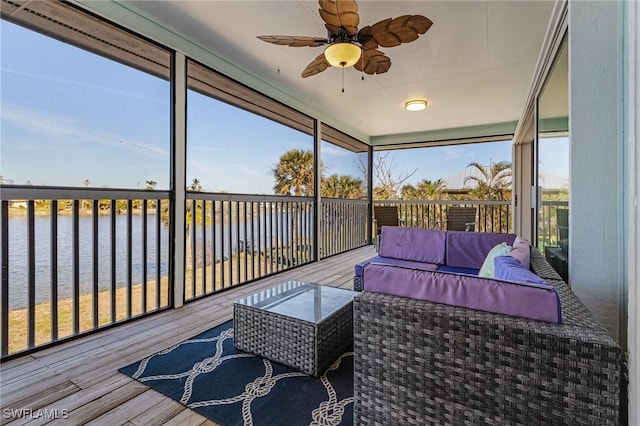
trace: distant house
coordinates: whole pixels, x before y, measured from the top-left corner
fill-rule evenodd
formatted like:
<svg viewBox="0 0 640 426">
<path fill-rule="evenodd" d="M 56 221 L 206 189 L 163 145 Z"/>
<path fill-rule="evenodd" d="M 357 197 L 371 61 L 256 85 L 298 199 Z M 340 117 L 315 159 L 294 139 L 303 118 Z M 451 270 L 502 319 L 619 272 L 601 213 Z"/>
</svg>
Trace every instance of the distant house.
<svg viewBox="0 0 640 426">
<path fill-rule="evenodd" d="M 26 209 L 28 204 L 27 205 L 27 200 L 10 200 L 9 203 L 9 207 L 11 208 L 22 209 Z"/>
<path fill-rule="evenodd" d="M 442 179 L 445 185 L 445 192 L 451 194 L 467 194 L 477 186 L 477 182 L 473 179 L 469 180 L 469 177 L 482 178 L 480 171 L 474 167 L 467 167 L 466 169 L 457 173 L 448 176 Z M 539 185 L 543 187 L 546 192 L 559 192 L 568 190 L 569 186 L 569 181 L 567 178 L 539 169 Z"/>
</svg>

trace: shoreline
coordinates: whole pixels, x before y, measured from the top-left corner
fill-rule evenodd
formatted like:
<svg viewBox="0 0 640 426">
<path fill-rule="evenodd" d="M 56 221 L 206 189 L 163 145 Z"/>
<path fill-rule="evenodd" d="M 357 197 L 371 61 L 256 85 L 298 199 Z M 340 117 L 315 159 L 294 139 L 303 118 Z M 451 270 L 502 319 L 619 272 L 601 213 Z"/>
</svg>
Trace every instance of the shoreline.
<svg viewBox="0 0 640 426">
<path fill-rule="evenodd" d="M 116 311 L 115 321 L 111 322 L 111 289 L 100 290 L 97 294 L 98 304 L 98 320 L 95 328 L 93 322 L 93 312 L 94 296 L 93 292 L 81 294 L 78 301 L 80 315 L 78 319 L 80 334 L 127 319 L 126 311 L 128 302 L 127 297 L 128 287 L 116 287 L 115 293 Z M 131 285 L 131 318 L 164 309 L 169 307 L 169 276 L 162 276 L 159 285 L 155 279 L 147 280 L 146 313 L 142 309 L 142 283 Z M 215 265 L 215 288 L 220 289 L 224 270 L 224 288 L 235 286 L 251 278 L 259 278 L 258 270 L 264 272 L 270 268 L 277 269 L 278 265 L 263 258 L 258 263 L 258 258 L 252 256 L 256 275 L 251 277 L 251 267 L 248 268 L 249 277 L 244 277 L 244 267 L 239 274 L 235 267 L 238 261 L 243 263 L 245 254 L 238 258 L 233 258 L 233 285 L 229 284 L 229 259 Z M 8 310 L 8 351 L 10 355 L 27 349 L 28 307 Z M 51 301 L 38 303 L 34 307 L 35 315 L 34 338 L 35 347 L 53 342 L 51 335 Z M 202 267 L 187 271 L 185 279 L 185 300 L 193 298 L 193 287 L 191 277 L 195 275 L 195 298 L 210 292 L 214 289 L 212 281 L 213 266 L 209 264 L 206 268 L 207 286 L 202 292 Z M 58 299 L 58 340 L 72 336 L 73 324 L 73 311 L 72 298 Z M 160 290 L 160 305 L 156 306 L 156 295 Z"/>
</svg>

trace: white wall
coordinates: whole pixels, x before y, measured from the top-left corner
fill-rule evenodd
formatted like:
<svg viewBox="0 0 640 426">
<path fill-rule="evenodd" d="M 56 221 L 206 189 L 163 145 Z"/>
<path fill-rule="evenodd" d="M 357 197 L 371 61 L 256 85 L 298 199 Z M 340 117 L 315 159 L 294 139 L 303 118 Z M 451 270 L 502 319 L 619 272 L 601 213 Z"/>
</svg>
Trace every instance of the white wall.
<svg viewBox="0 0 640 426">
<path fill-rule="evenodd" d="M 625 129 L 628 135 L 627 140 L 627 195 L 628 226 L 627 231 L 628 237 L 628 293 L 629 299 L 628 310 L 629 314 L 628 323 L 629 378 L 629 406 L 628 425 L 640 425 L 640 405 L 636 402 L 640 400 L 640 315 L 637 311 L 640 307 L 640 209 L 638 203 L 640 188 L 640 121 L 638 117 L 640 111 L 640 4 L 636 2 L 627 2 L 628 16 L 626 33 L 628 37 L 626 46 L 629 83 L 627 89 L 628 107 L 626 115 L 628 120 Z"/>
<path fill-rule="evenodd" d="M 624 207 L 622 190 L 624 181 L 623 152 L 623 63 L 622 58 L 623 4 L 619 2 L 576 2 L 569 4 L 569 38 L 570 160 L 570 214 L 569 273 L 571 286 L 587 306 L 618 342 L 624 339 L 620 317 L 625 311 L 623 302 L 624 274 L 626 262 L 624 248 L 626 236 L 623 227 Z"/>
</svg>

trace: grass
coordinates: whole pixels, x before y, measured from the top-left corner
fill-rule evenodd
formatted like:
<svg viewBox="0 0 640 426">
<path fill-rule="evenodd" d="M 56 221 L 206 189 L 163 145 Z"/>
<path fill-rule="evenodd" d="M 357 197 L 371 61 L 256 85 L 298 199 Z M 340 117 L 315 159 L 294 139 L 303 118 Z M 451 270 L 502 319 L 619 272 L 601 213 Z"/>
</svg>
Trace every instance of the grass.
<svg viewBox="0 0 640 426">
<path fill-rule="evenodd" d="M 126 287 L 120 287 L 115 290 L 115 317 L 111 318 L 112 294 L 110 288 L 96 293 L 81 294 L 78 301 L 79 309 L 78 326 L 81 333 L 127 319 L 127 307 L 129 300 Z M 215 265 L 215 291 L 223 288 L 222 274 L 224 274 L 224 289 L 254 278 L 258 278 L 270 272 L 284 269 L 285 267 L 262 257 L 243 254 Z M 143 308 L 143 289 L 141 284 L 131 285 L 131 317 L 155 311 L 169 306 L 169 277 L 162 277 L 160 283 L 155 280 L 147 280 L 146 293 L 146 312 Z M 12 354 L 26 350 L 28 346 L 28 308 L 22 308 L 8 311 L 8 353 Z M 186 273 L 185 286 L 185 301 L 214 291 L 214 282 L 211 278 L 214 273 L 214 265 L 208 265 L 205 270 L 198 268 L 193 271 L 188 269 Z M 52 306 L 50 302 L 35 304 L 34 311 L 35 318 L 34 335 L 35 347 L 54 341 L 52 330 Z M 74 320 L 72 298 L 67 298 L 57 301 L 57 340 L 72 336 Z M 93 309 L 95 299 L 98 303 L 97 320 L 94 324 Z M 244 272 L 244 264 L 247 260 L 247 277 Z M 155 303 L 158 292 L 160 296 L 160 304 Z M 251 261 L 256 275 L 252 275 Z M 237 266 L 238 261 L 241 266 L 238 274 Z M 206 277 L 203 285 L 203 272 Z M 195 276 L 195 287 L 193 284 L 193 276 Z M 229 267 L 232 267 L 231 279 Z"/>
</svg>

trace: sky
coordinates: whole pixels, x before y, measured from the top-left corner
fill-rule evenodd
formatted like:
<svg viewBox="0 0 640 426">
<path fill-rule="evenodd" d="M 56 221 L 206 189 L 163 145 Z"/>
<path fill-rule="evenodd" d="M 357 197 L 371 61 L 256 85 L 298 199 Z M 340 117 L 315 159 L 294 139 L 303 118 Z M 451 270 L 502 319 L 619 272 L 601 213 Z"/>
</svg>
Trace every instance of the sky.
<svg viewBox="0 0 640 426">
<path fill-rule="evenodd" d="M 0 24 L 1 55 L 0 62 L 0 172 L 3 182 L 56 186 L 83 186 L 121 188 L 146 188 L 146 181 L 157 181 L 156 189 L 169 189 L 170 135 L 170 89 L 169 82 L 17 26 L 2 20 Z M 272 170 L 283 153 L 291 149 L 313 150 L 313 142 L 310 136 L 189 90 L 187 105 L 187 184 L 197 177 L 206 191 L 268 194 L 273 192 Z M 415 172 L 406 183 L 416 183 L 423 179 L 437 180 L 464 170 L 470 162 L 486 163 L 511 160 L 511 141 L 500 142 L 393 151 L 389 158 L 393 163 L 393 172 L 398 176 Z M 324 142 L 321 149 L 326 174 L 345 174 L 362 178 L 357 154 Z M 541 160 L 561 176 L 568 174 L 568 150 L 552 147 L 541 152 Z"/>
</svg>

